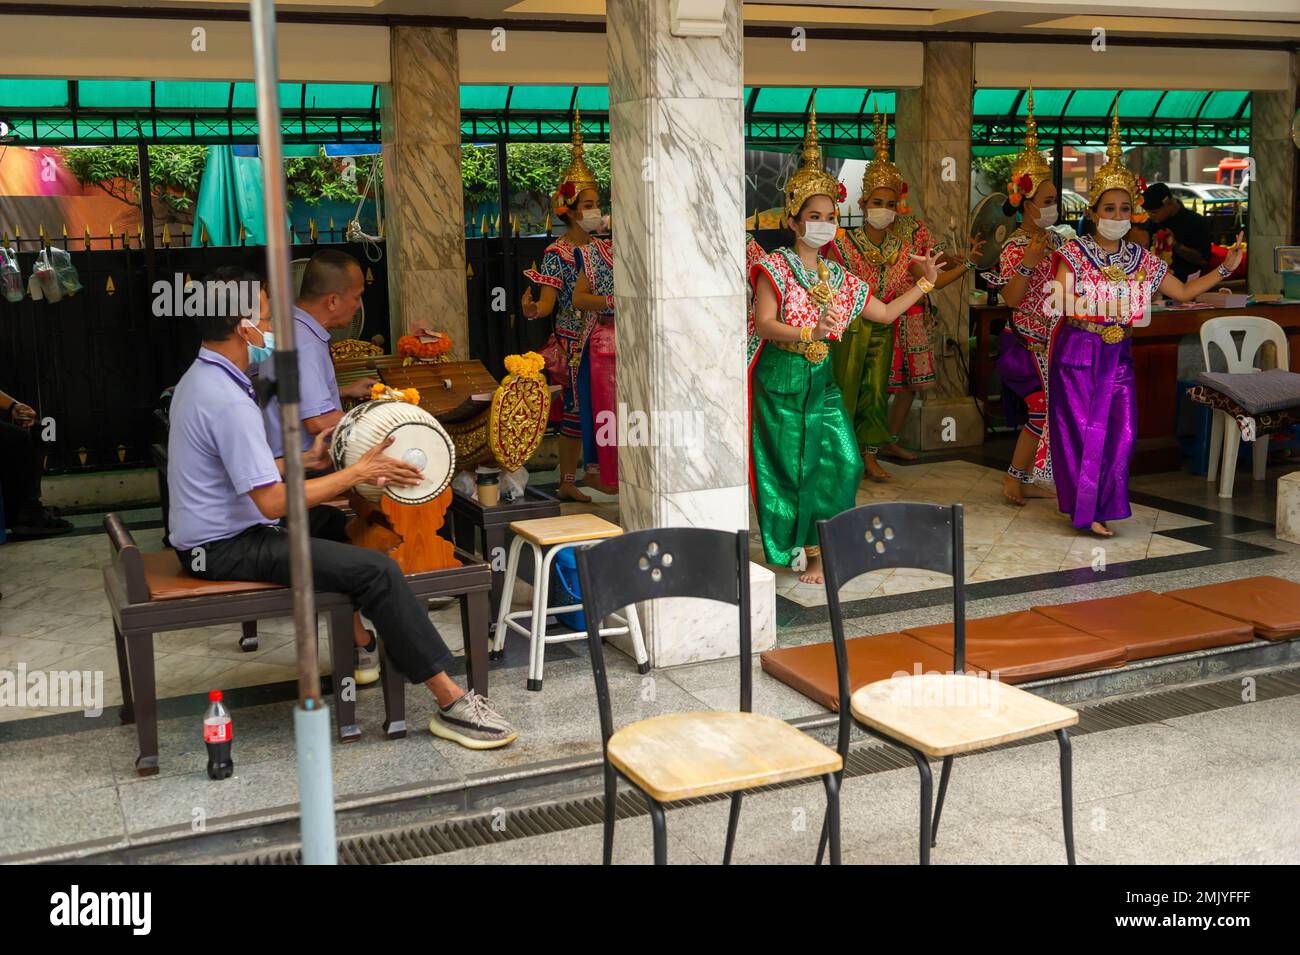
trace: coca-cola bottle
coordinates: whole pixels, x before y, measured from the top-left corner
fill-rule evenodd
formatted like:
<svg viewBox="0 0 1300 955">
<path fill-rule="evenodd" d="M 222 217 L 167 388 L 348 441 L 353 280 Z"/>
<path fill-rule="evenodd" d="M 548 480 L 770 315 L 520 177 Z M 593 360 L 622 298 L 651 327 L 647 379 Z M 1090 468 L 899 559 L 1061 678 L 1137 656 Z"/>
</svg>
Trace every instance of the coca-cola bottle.
<svg viewBox="0 0 1300 955">
<path fill-rule="evenodd" d="M 214 690 L 209 693 L 210 702 L 204 716 L 203 733 L 208 752 L 207 774 L 211 780 L 230 778 L 233 772 L 233 762 L 231 752 L 233 733 L 233 724 L 230 713 L 222 701 L 223 695 L 220 690 Z"/>
</svg>

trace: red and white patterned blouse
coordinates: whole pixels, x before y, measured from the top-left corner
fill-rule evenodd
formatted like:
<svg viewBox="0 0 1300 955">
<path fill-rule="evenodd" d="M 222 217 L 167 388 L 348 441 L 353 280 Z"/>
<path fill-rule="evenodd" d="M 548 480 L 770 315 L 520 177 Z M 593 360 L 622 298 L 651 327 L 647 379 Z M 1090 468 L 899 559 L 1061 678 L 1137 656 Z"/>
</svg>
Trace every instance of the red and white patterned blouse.
<svg viewBox="0 0 1300 955">
<path fill-rule="evenodd" d="M 1059 318 L 1044 306 L 1050 301 L 1057 260 L 1054 254 L 1067 240 L 1058 232 L 1048 228 L 1048 252 L 1033 269 L 1027 280 L 1024 296 L 1013 311 L 1012 322 L 1020 336 L 1046 344 Z M 1021 265 L 1031 237 L 1024 229 L 1017 229 L 1008 240 L 1001 253 L 998 281 L 990 284 L 1006 285 L 1018 275 L 1016 268 Z"/>
<path fill-rule="evenodd" d="M 1073 239 L 1054 252 L 1052 258 L 1054 272 L 1058 262 L 1064 261 L 1073 273 L 1075 288 L 1075 302 L 1064 302 L 1067 315 L 1104 323 L 1131 324 L 1148 312 L 1152 295 L 1168 272 L 1169 265 L 1147 250 L 1129 240 L 1121 240 L 1117 252 L 1109 253 L 1099 247 L 1092 237 L 1085 236 Z"/>
<path fill-rule="evenodd" d="M 820 281 L 816 271 L 806 267 L 795 251 L 787 247 L 778 249 L 758 261 L 752 268 L 750 274 L 751 284 L 764 279 L 770 283 L 778 298 L 778 315 L 784 323 L 797 328 L 817 326 L 823 309 L 809 294 L 808 289 Z M 828 266 L 827 284 L 833 292 L 829 307 L 835 318 L 835 328 L 830 336 L 832 340 L 839 340 L 845 326 L 863 310 L 871 297 L 870 287 L 833 260 L 819 259 Z M 753 320 L 751 315 L 749 332 L 753 334 Z"/>
<path fill-rule="evenodd" d="M 884 240 L 878 247 L 868 239 L 864 226 L 844 232 L 825 249 L 828 256 L 841 262 L 850 273 L 868 284 L 882 301 L 888 302 L 911 289 L 916 281 L 910 272 L 912 254 L 925 254 L 933 244 L 932 236 L 923 222 L 908 215 L 899 215 L 886 231 Z M 881 258 L 885 260 L 882 264 L 876 264 L 871 258 Z"/>
</svg>

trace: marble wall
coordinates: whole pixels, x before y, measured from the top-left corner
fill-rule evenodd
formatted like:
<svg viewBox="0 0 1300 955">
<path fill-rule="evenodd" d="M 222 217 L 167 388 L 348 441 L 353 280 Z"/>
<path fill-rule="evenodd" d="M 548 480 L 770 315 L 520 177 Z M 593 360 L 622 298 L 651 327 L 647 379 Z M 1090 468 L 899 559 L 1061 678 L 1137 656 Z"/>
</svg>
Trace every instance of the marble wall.
<svg viewBox="0 0 1300 955">
<path fill-rule="evenodd" d="M 384 164 L 385 235 L 389 252 L 390 327 L 394 342 L 418 318 L 453 337 L 453 358 L 468 359 L 468 317 L 460 149 L 459 76 L 456 32 L 448 29 L 397 26 L 391 29 L 392 82 L 381 89 Z"/>
<path fill-rule="evenodd" d="M 617 389 L 627 417 L 640 413 L 650 424 L 642 440 L 620 446 L 620 514 L 625 528 L 692 526 L 736 530 L 748 525 L 743 247 L 742 22 L 739 0 L 727 0 L 721 37 L 676 37 L 671 34 L 671 0 L 610 0 L 607 11 L 618 359 Z M 642 610 L 648 648 L 655 667 L 720 657 L 736 652 L 736 617 L 733 609 L 694 601 L 663 601 Z"/>
<path fill-rule="evenodd" d="M 954 258 L 964 258 L 968 243 L 971 108 L 973 92 L 973 45 L 967 41 L 926 41 L 922 87 L 898 90 L 896 123 L 895 160 L 909 185 L 909 195 L 915 214 L 924 220 L 937 241 L 945 241 Z M 944 429 L 926 421 L 927 416 L 915 414 L 907 429 L 913 444 L 926 448 L 959 446 L 983 443 L 983 425 L 969 393 L 968 312 L 967 297 L 974 283 L 969 275 L 930 296 L 938 308 L 939 322 L 934 334 L 937 381 L 924 395 L 926 406 L 942 404 L 943 410 L 935 422 L 951 416 L 956 422 L 956 441 L 935 443 Z M 943 345 L 947 339 L 956 339 L 957 349 L 949 351 Z"/>
<path fill-rule="evenodd" d="M 1251 100 L 1252 134 L 1250 154 L 1255 161 L 1254 179 L 1250 187 L 1248 290 L 1256 293 L 1281 292 L 1281 276 L 1274 271 L 1273 250 L 1276 245 L 1291 244 L 1295 229 L 1295 167 L 1299 157 L 1290 135 L 1290 125 L 1296 106 L 1296 90 L 1300 85 L 1300 53 L 1291 55 L 1291 89 L 1280 91 L 1254 91 Z"/>
</svg>

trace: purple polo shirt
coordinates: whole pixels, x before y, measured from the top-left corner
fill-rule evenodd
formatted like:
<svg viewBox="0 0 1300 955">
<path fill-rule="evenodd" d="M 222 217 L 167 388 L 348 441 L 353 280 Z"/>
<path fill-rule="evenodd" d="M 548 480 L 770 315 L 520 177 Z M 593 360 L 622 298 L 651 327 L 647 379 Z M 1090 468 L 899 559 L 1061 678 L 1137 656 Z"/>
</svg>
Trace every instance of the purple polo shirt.
<svg viewBox="0 0 1300 955">
<path fill-rule="evenodd" d="M 293 312 L 295 324 L 295 346 L 298 352 L 298 361 L 300 388 L 300 419 L 306 419 L 342 409 L 341 401 L 329 348 L 331 334 L 309 313 L 296 306 Z M 279 402 L 273 398 L 264 409 L 267 440 L 275 457 L 284 456 Z M 268 359 L 258 365 L 258 377 L 268 381 L 274 380 L 274 359 Z M 307 452 L 311 447 L 315 436 L 302 429 L 302 450 Z"/>
<path fill-rule="evenodd" d="M 197 358 L 177 384 L 170 408 L 168 471 L 170 544 L 182 550 L 233 536 L 254 525 L 277 523 L 263 515 L 248 494 L 254 489 L 279 483 L 281 478 L 265 436 L 264 425 L 248 377 L 225 357 L 202 347 Z"/>
</svg>

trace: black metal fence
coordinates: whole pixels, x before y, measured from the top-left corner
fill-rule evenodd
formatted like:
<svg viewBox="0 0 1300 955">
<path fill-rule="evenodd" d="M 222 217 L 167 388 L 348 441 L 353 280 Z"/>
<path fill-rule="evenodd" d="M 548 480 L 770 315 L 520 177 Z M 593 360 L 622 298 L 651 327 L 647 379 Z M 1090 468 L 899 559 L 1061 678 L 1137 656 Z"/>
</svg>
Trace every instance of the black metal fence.
<svg viewBox="0 0 1300 955">
<path fill-rule="evenodd" d="M 0 389 L 35 407 L 42 421 L 52 422 L 53 440 L 44 443 L 47 474 L 148 466 L 152 413 L 163 390 L 175 384 L 198 350 L 198 336 L 191 318 L 155 315 L 154 282 L 190 278 L 198 281 L 220 265 L 241 264 L 260 272 L 265 261 L 262 247 L 154 248 L 150 270 L 147 249 L 132 247 L 85 251 L 83 237 L 73 237 L 66 244 L 83 289 L 56 303 L 25 298 L 16 304 L 0 299 Z M 378 261 L 370 261 L 360 244 L 338 243 L 331 245 L 357 257 L 367 274 L 365 338 L 388 333 L 388 293 L 386 253 L 381 242 Z M 39 251 L 25 241 L 17 256 L 24 279 L 30 275 Z M 310 256 L 318 244 L 295 245 L 294 256 Z"/>
</svg>

